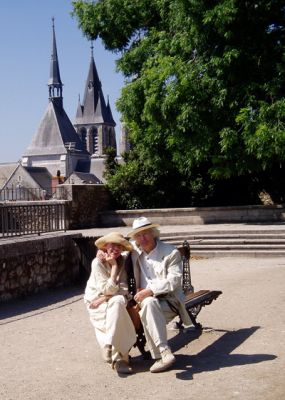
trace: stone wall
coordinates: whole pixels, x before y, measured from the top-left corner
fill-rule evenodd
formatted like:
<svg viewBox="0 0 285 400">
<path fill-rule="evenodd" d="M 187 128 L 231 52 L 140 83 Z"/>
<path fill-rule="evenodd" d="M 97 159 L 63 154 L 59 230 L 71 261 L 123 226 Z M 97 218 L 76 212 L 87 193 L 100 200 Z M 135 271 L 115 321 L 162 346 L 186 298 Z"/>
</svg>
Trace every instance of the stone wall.
<svg viewBox="0 0 285 400">
<path fill-rule="evenodd" d="M 81 234 L 52 233 L 54 234 L 47 234 L 37 237 L 27 237 L 8 239 L 2 239 L 0 242 L 0 302 L 1 302 L 25 296 L 29 294 L 38 292 L 44 289 L 75 283 L 79 276 L 79 264 L 80 256 L 79 251 L 72 238 L 81 237 Z"/>
<path fill-rule="evenodd" d="M 159 209 L 123 210 L 103 211 L 99 213 L 100 218 L 98 222 L 100 227 L 131 226 L 134 218 L 145 216 L 149 218 L 154 223 L 162 225 L 186 225 L 222 223 L 260 223 L 285 222 L 285 205 L 279 205 L 266 206 L 258 205 L 250 205 L 248 206 L 209 207 Z"/>
<path fill-rule="evenodd" d="M 111 197 L 108 191 L 104 185 L 71 185 L 64 184 L 65 198 L 70 201 L 67 202 L 67 211 L 69 224 L 68 225 L 68 229 L 78 229 L 91 228 L 98 225 L 99 221 L 98 216 L 99 211 L 106 210 L 111 208 Z"/>
</svg>

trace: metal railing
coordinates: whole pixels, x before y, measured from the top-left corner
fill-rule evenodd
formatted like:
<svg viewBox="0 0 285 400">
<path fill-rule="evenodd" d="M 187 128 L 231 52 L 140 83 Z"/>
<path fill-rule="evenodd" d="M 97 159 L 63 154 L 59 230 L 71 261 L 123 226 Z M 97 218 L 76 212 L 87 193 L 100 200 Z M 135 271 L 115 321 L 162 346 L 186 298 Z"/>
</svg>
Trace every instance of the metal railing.
<svg viewBox="0 0 285 400">
<path fill-rule="evenodd" d="M 56 199 L 60 200 L 67 199 L 69 195 L 67 189 L 63 186 L 58 186 L 54 189 L 53 194 L 51 188 L 46 189 L 38 188 L 26 187 L 22 186 L 20 187 L 11 187 L 0 190 L 0 201 L 39 201 L 45 200 Z"/>
<path fill-rule="evenodd" d="M 45 200 L 51 197 L 46 190 L 39 188 L 16 187 L 15 188 L 11 187 L 13 188 L 5 188 L 0 191 L 0 201 L 28 201 Z"/>
<path fill-rule="evenodd" d="M 66 215 L 65 202 L 55 202 L 51 201 L 44 204 L 37 203 L 35 204 L 21 204 L 20 202 L 14 203 L 0 203 L 0 237 L 7 237 L 37 234 L 59 231 L 66 231 Z"/>
</svg>

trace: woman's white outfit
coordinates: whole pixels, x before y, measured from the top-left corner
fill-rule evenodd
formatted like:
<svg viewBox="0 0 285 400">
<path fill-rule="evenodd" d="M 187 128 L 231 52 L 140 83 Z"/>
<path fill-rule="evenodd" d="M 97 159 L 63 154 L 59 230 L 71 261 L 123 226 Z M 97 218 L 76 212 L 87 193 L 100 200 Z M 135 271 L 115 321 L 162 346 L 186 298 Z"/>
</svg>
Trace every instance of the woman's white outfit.
<svg viewBox="0 0 285 400">
<path fill-rule="evenodd" d="M 90 318 L 91 323 L 94 327 L 97 340 L 102 349 L 108 345 L 112 345 L 112 361 L 116 361 L 120 359 L 126 359 L 130 350 L 136 341 L 136 333 L 132 322 L 126 309 L 128 292 L 127 275 L 123 264 L 124 258 L 119 273 L 116 284 L 110 277 L 111 269 L 108 265 L 95 258 L 92 263 L 92 268 L 90 276 L 86 286 L 84 298 Z M 96 299 L 102 295 L 111 296 L 108 300 L 101 304 L 96 309 L 91 309 L 89 306 L 92 300 Z"/>
</svg>

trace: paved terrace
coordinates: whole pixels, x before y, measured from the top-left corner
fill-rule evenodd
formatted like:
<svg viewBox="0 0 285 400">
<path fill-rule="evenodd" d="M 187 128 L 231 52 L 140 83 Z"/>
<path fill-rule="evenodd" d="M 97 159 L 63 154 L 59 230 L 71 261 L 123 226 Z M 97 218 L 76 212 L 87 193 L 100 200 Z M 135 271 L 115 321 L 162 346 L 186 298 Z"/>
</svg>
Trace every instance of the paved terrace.
<svg viewBox="0 0 285 400">
<path fill-rule="evenodd" d="M 168 331 L 171 346 L 178 359 L 172 369 L 160 374 L 151 374 L 148 370 L 152 362 L 142 360 L 136 348 L 131 351 L 134 374 L 126 377 L 120 377 L 101 361 L 100 353 L 82 299 L 83 287 L 64 288 L 32 296 L 24 300 L 1 305 L 0 324 L 0 349 L 1 359 L 0 400 L 99 400 L 112 399 L 167 400 L 171 399 L 228 400 L 280 400 L 285 398 L 285 297 L 284 292 L 285 270 L 285 258 L 212 258 L 192 260 L 192 279 L 195 289 L 219 289 L 224 292 L 213 304 L 203 309 L 198 319 L 206 328 L 200 335 L 192 329 L 186 332 Z M 100 235 L 110 230 L 92 230 L 92 235 Z M 192 226 L 196 231 L 205 227 Z M 162 226 L 162 233 L 168 228 Z M 129 228 L 119 229 L 124 232 Z M 211 229 L 216 227 L 206 226 Z"/>
</svg>

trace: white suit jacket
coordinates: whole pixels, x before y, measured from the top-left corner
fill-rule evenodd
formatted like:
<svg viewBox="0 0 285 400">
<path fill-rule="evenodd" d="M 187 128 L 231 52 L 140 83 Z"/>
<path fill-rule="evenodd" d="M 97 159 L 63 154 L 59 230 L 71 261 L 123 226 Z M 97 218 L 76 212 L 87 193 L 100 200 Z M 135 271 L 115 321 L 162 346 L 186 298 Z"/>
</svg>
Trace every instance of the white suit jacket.
<svg viewBox="0 0 285 400">
<path fill-rule="evenodd" d="M 171 302 L 178 310 L 184 324 L 186 325 L 190 325 L 191 321 L 184 305 L 184 301 L 185 297 L 182 288 L 182 280 L 183 276 L 182 265 L 182 261 L 180 253 L 173 245 L 165 243 L 158 239 L 157 240 L 157 256 L 153 263 L 156 278 L 149 281 L 148 287 L 153 291 L 155 297 L 158 297 L 162 295 L 167 295 L 167 300 Z M 135 243 L 132 243 L 134 248 L 132 252 L 132 259 L 135 279 L 137 288 L 140 288 L 140 268 L 139 259 L 142 254 L 142 252 Z"/>
</svg>

